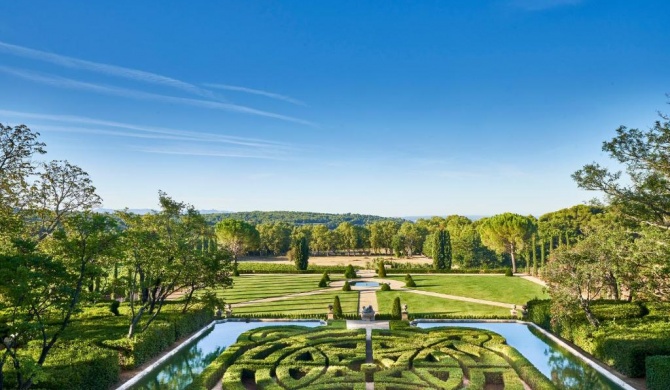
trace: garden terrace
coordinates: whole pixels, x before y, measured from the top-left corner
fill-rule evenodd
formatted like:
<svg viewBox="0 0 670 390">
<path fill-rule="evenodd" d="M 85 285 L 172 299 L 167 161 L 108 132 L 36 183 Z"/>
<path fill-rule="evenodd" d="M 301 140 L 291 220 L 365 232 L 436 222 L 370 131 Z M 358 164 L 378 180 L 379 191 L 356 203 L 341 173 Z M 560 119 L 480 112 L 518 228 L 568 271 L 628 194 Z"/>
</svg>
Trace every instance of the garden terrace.
<svg viewBox="0 0 670 390">
<path fill-rule="evenodd" d="M 459 389 L 466 385 L 470 389 L 484 389 L 494 386 L 523 390 L 525 383 L 533 389 L 554 389 L 553 385 L 522 356 L 506 344 L 502 337 L 492 332 L 469 329 L 440 328 L 428 330 L 406 328 L 402 330 L 373 330 L 374 364 L 365 364 L 365 333 L 361 330 L 341 330 L 329 328 L 306 329 L 299 327 L 273 327 L 256 329 L 242 334 L 235 345 L 217 359 L 219 365 L 225 368 L 222 384 L 225 389 L 329 389 L 365 389 L 364 382 L 374 380 L 376 389 Z M 201 377 L 192 388 L 203 382 Z"/>
</svg>

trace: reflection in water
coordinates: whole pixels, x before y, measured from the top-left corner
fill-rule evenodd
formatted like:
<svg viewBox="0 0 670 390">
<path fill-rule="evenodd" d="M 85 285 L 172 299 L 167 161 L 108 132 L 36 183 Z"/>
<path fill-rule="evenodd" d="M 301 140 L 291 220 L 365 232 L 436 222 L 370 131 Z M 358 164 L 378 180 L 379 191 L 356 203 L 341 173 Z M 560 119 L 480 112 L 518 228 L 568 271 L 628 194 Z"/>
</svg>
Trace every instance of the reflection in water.
<svg viewBox="0 0 670 390">
<path fill-rule="evenodd" d="M 507 340 L 507 344 L 516 349 L 561 390 L 617 390 L 622 389 L 578 358 L 559 346 L 529 325 L 513 323 L 424 323 L 419 322 L 418 326 L 424 328 L 444 326 L 452 326 L 465 327 L 489 330 L 499 334 Z"/>
<path fill-rule="evenodd" d="M 169 360 L 169 364 L 159 367 L 160 372 L 154 376 L 149 376 L 143 381 L 137 384 L 133 389 L 144 389 L 149 390 L 168 389 L 173 390 L 182 389 L 192 382 L 194 376 L 200 373 L 218 356 L 223 352 L 225 346 L 216 347 L 207 353 L 204 354 L 202 346 L 197 343 L 188 348 L 186 348 Z"/>
</svg>

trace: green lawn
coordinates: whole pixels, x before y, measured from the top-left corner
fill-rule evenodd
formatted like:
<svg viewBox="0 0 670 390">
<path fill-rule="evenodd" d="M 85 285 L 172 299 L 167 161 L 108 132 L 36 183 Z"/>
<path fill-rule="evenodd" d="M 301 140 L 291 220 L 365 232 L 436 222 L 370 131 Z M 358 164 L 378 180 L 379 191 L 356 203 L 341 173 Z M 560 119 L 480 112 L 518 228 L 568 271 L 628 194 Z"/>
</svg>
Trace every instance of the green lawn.
<svg viewBox="0 0 670 390">
<path fill-rule="evenodd" d="M 417 285 L 416 289 L 446 294 L 480 299 L 506 303 L 523 304 L 532 299 L 549 299 L 548 295 L 543 291 L 544 287 L 519 277 L 507 277 L 500 275 L 424 275 L 414 274 L 412 276 Z M 404 281 L 404 276 L 390 276 L 386 278 Z"/>
<path fill-rule="evenodd" d="M 421 313 L 425 313 L 455 316 L 509 316 L 510 310 L 505 308 L 474 303 L 425 296 L 408 292 L 394 291 L 383 292 L 377 291 L 377 297 L 379 308 L 381 313 L 391 313 L 392 304 L 395 297 L 400 297 L 401 305 L 407 304 L 410 315 L 415 316 Z"/>
<path fill-rule="evenodd" d="M 354 291 L 349 292 L 339 291 L 325 293 L 286 299 L 280 301 L 263 303 L 254 305 L 237 308 L 233 305 L 233 310 L 235 315 L 254 313 L 262 313 L 273 314 L 282 313 L 295 315 L 304 314 L 323 314 L 325 318 L 328 311 L 328 305 L 332 304 L 336 295 L 340 297 L 341 305 L 344 313 L 358 313 L 359 293 Z"/>
<path fill-rule="evenodd" d="M 321 289 L 318 285 L 322 275 L 310 274 L 306 275 L 286 274 L 277 274 L 273 275 L 243 275 L 233 278 L 234 283 L 232 288 L 216 290 L 218 295 L 223 297 L 227 303 L 236 303 L 264 298 L 275 297 Z M 335 281 L 342 278 L 331 275 L 331 280 Z"/>
</svg>

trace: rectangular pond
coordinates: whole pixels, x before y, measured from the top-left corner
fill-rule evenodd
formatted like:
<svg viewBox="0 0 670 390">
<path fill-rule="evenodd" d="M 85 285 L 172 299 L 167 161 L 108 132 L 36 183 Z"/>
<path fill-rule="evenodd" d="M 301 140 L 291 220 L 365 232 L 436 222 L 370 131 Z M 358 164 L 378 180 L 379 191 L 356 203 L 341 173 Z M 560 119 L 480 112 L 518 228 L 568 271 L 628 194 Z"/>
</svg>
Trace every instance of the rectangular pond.
<svg viewBox="0 0 670 390">
<path fill-rule="evenodd" d="M 190 384 L 196 376 L 202 372 L 205 368 L 229 346 L 235 343 L 240 334 L 246 331 L 260 327 L 294 325 L 309 327 L 316 327 L 321 324 L 317 321 L 255 321 L 253 322 L 221 322 L 216 324 L 202 335 L 185 346 L 178 352 L 130 386 L 122 386 L 123 389 L 164 390 L 181 390 Z"/>
<path fill-rule="evenodd" d="M 417 326 L 421 328 L 448 327 L 460 327 L 482 329 L 494 332 L 504 337 L 509 345 L 513 347 L 534 365 L 539 371 L 553 382 L 559 389 L 600 390 L 620 390 L 625 388 L 616 384 L 580 359 L 529 325 L 520 323 L 470 322 L 422 322 L 418 320 Z"/>
</svg>

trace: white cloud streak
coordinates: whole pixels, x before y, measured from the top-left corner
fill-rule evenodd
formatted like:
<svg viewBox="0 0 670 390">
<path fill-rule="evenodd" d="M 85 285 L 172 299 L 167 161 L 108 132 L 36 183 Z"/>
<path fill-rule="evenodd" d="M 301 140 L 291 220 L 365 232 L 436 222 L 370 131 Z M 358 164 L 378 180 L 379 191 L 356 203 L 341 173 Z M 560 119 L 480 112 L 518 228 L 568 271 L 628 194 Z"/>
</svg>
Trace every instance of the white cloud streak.
<svg viewBox="0 0 670 390">
<path fill-rule="evenodd" d="M 227 85 L 223 84 L 218 84 L 206 83 L 202 84 L 210 88 L 214 88 L 224 90 L 232 91 L 241 92 L 258 95 L 266 97 L 277 100 L 283 101 L 297 105 L 306 106 L 306 104 L 301 101 L 288 96 L 262 90 L 255 89 L 238 86 Z"/>
<path fill-rule="evenodd" d="M 26 79 L 35 82 L 62 88 L 80 90 L 141 100 L 147 100 L 221 110 L 271 118 L 316 127 L 314 123 L 301 119 L 256 109 L 250 107 L 228 103 L 170 96 L 117 87 L 103 85 L 90 83 L 57 76 L 49 76 L 29 71 L 4 66 L 0 66 L 0 72 Z"/>
<path fill-rule="evenodd" d="M 28 48 L 0 41 L 0 51 L 13 55 L 54 64 L 60 66 L 68 68 L 88 71 L 152 84 L 165 86 L 177 89 L 211 99 L 218 100 L 223 99 L 211 91 L 192 84 L 168 77 L 153 73 L 119 66 L 100 63 L 78 59 L 57 54 Z"/>
<path fill-rule="evenodd" d="M 116 128 L 135 131 L 140 133 L 123 132 L 86 128 L 75 128 L 62 126 L 40 125 L 40 129 L 50 129 L 56 131 L 73 131 L 142 138 L 168 139 L 199 142 L 216 143 L 223 143 L 255 148 L 274 148 L 286 150 L 294 149 L 290 144 L 274 141 L 209 133 L 179 130 L 162 127 L 148 126 L 69 115 L 58 115 L 5 110 L 0 109 L 0 115 L 5 117 L 22 118 L 63 123 L 69 123 Z"/>
<path fill-rule="evenodd" d="M 195 149 L 185 150 L 183 148 L 177 149 L 153 148 L 133 148 L 134 150 L 145 153 L 159 154 L 176 155 L 187 156 L 210 157 L 239 158 L 261 159 L 278 160 L 286 160 L 286 158 L 265 153 L 249 153 L 248 151 L 240 150 L 227 150 L 221 151 L 199 150 Z"/>
</svg>

